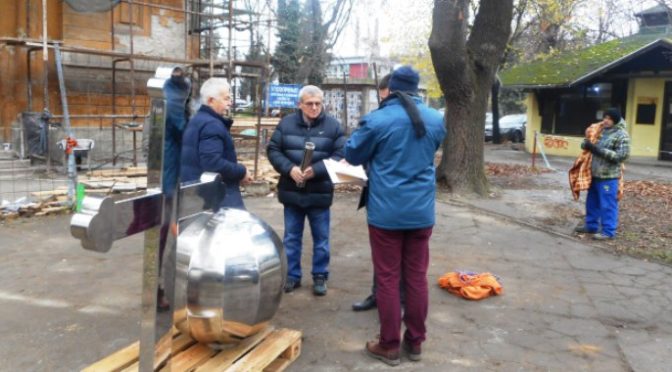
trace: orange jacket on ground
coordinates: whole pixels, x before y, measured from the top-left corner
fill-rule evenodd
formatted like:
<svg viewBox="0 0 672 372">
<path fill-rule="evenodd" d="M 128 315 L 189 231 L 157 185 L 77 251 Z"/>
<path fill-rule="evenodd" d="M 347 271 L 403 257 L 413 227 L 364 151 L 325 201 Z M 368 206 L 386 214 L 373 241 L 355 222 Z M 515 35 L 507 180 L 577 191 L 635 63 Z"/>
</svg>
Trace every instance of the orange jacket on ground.
<svg viewBox="0 0 672 372">
<path fill-rule="evenodd" d="M 440 287 L 458 296 L 471 300 L 479 300 L 494 295 L 500 295 L 503 289 L 495 276 L 489 272 L 483 273 L 450 272 L 439 278 L 438 283 Z"/>
</svg>

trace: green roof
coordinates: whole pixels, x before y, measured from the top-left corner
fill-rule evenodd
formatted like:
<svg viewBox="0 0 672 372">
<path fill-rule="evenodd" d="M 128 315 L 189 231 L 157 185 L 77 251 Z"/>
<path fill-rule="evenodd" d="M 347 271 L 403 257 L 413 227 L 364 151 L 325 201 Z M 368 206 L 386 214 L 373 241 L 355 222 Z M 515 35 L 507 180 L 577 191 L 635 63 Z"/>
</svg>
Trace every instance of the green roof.
<svg viewBox="0 0 672 372">
<path fill-rule="evenodd" d="M 572 86 L 602 73 L 654 47 L 662 44 L 672 47 L 672 36 L 657 34 L 638 34 L 626 38 L 613 40 L 586 48 L 567 52 L 544 59 L 539 59 L 530 63 L 517 65 L 500 73 L 500 78 L 504 87 L 532 88 L 551 88 Z"/>
</svg>

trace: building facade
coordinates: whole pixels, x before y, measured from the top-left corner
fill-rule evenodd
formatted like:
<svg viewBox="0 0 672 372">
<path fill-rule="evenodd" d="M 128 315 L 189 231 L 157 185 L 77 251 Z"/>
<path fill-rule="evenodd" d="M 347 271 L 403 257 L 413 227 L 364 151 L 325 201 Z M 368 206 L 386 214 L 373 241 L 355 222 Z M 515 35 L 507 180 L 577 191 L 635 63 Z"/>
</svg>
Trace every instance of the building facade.
<svg viewBox="0 0 672 372">
<path fill-rule="evenodd" d="M 517 66 L 501 74 L 503 86 L 521 88 L 527 92 L 527 129 L 526 138 L 533 139 L 537 133 L 537 142 L 547 154 L 570 156 L 575 156 L 579 153 L 585 130 L 589 125 L 602 119 L 604 110 L 610 107 L 618 107 L 623 113 L 631 139 L 631 156 L 672 160 L 672 34 L 668 33 L 671 23 L 667 11 L 660 6 L 638 14 L 641 21 L 640 32 L 626 38 L 613 40 L 581 50 L 565 53 L 545 60 Z M 534 140 L 528 140 L 525 145 L 528 151 L 533 151 Z"/>
</svg>

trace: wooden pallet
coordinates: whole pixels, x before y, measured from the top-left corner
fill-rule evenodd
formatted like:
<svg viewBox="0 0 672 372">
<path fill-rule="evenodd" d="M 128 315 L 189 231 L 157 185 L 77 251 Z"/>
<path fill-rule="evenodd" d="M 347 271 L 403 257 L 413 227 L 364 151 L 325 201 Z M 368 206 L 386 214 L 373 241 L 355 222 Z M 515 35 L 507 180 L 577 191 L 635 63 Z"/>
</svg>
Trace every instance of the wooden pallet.
<svg viewBox="0 0 672 372">
<path fill-rule="evenodd" d="M 234 347 L 221 350 L 215 350 L 175 331 L 173 339 L 173 349 L 177 354 L 166 356 L 166 360 L 169 365 L 169 369 L 163 361 L 155 370 L 176 372 L 187 371 L 282 371 L 300 356 L 302 332 L 296 330 L 268 327 L 254 336 L 250 337 Z M 138 371 L 139 344 L 136 342 L 85 368 L 83 372 L 118 371 Z"/>
</svg>

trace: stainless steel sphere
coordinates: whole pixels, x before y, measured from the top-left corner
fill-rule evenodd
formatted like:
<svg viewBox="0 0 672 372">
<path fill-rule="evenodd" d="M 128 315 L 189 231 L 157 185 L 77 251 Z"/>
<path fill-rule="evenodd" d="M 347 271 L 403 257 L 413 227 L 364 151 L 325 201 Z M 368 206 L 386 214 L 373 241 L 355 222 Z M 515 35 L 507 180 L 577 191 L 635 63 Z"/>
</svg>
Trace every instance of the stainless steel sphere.
<svg viewBox="0 0 672 372">
<path fill-rule="evenodd" d="M 214 214 L 205 214 L 198 217 L 185 228 L 178 237 L 176 262 L 175 315 L 175 324 L 180 331 L 203 343 L 235 343 L 254 334 L 265 327 L 278 309 L 283 291 L 283 283 L 288 269 L 282 241 L 267 223 L 247 211 L 225 208 Z"/>
</svg>

